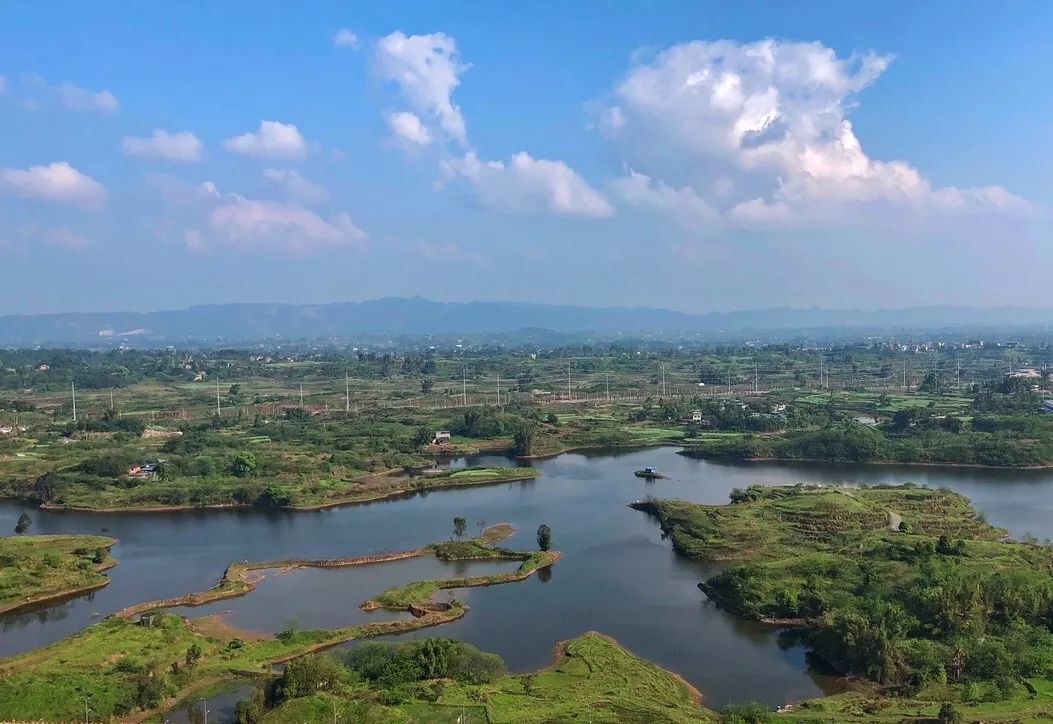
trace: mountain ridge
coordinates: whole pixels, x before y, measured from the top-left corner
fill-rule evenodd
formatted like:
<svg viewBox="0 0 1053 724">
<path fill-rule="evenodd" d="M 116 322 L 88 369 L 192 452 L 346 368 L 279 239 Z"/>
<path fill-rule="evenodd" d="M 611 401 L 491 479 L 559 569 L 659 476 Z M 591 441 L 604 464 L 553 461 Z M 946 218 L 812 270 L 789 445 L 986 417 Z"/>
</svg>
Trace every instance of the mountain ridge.
<svg viewBox="0 0 1053 724">
<path fill-rule="evenodd" d="M 288 340 L 349 339 L 382 336 L 472 335 L 509 333 L 525 329 L 544 330 L 559 334 L 628 335 L 717 335 L 721 333 L 831 329 L 971 329 L 1017 327 L 1046 327 L 1053 318 L 1053 308 L 936 305 L 875 310 L 780 307 L 698 314 L 658 308 L 638 307 L 598 307 L 522 302 L 438 302 L 420 297 L 388 297 L 374 300 L 317 304 L 239 303 L 196 305 L 183 309 L 142 312 L 79 312 L 0 315 L 0 345 L 64 344 L 105 346 L 118 342 L 135 346 L 212 342 L 240 343 L 279 339 Z"/>
</svg>

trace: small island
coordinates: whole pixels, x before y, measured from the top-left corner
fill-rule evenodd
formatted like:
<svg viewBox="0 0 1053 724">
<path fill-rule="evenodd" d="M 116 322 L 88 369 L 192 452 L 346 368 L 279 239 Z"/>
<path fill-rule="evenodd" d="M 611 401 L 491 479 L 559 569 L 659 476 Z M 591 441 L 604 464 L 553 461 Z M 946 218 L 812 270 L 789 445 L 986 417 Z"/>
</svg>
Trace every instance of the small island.
<svg viewBox="0 0 1053 724">
<path fill-rule="evenodd" d="M 113 538 L 88 535 L 17 535 L 0 537 L 0 614 L 39 603 L 97 589 L 108 584 L 109 579 L 103 572 L 117 563 L 109 554 L 109 549 L 117 542 Z"/>
</svg>

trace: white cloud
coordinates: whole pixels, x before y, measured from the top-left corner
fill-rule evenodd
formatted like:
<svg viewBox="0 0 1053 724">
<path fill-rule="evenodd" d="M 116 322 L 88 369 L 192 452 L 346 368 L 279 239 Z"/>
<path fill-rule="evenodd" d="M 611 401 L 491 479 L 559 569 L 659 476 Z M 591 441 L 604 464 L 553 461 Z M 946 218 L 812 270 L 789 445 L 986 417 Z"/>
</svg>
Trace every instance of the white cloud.
<svg viewBox="0 0 1053 724">
<path fill-rule="evenodd" d="M 630 205 L 673 214 L 689 226 L 711 225 L 720 221 L 719 213 L 691 187 L 674 187 L 643 174 L 630 169 L 627 175 L 613 181 L 612 185 L 617 193 Z"/>
<path fill-rule="evenodd" d="M 460 82 L 459 75 L 469 67 L 460 62 L 455 39 L 442 33 L 406 36 L 400 30 L 378 40 L 376 52 L 377 66 L 382 77 L 395 83 L 406 100 L 414 109 L 435 121 L 446 136 L 461 143 L 466 143 L 465 121 L 458 106 L 452 100 L 451 95 Z"/>
<path fill-rule="evenodd" d="M 238 196 L 232 196 L 213 209 L 208 218 L 208 222 L 224 241 L 241 248 L 274 248 L 303 252 L 325 247 L 358 247 L 368 236 L 354 224 L 347 213 L 339 213 L 327 221 L 315 212 L 299 204 L 271 201 L 253 200 Z M 202 241 L 198 236 L 196 244 L 201 245 Z"/>
<path fill-rule="evenodd" d="M 329 193 L 324 187 L 305 178 L 296 171 L 291 169 L 266 169 L 263 173 L 263 177 L 280 185 L 290 197 L 303 203 L 310 204 L 323 202 L 329 199 Z"/>
<path fill-rule="evenodd" d="M 515 213 L 549 212 L 561 215 L 601 218 L 610 216 L 614 211 L 609 202 L 572 169 L 561 161 L 535 159 L 525 152 L 515 153 L 508 164 L 498 161 L 480 161 L 473 151 L 462 157 L 442 162 L 442 169 L 447 179 L 462 177 L 471 182 L 483 204 L 500 211 Z"/>
<path fill-rule="evenodd" d="M 419 146 L 427 145 L 432 140 L 429 132 L 417 115 L 411 112 L 398 112 L 387 115 L 387 122 L 393 136 L 401 142 Z"/>
<path fill-rule="evenodd" d="M 125 137 L 122 142 L 122 148 L 126 154 L 136 156 L 145 156 L 156 157 L 176 161 L 197 161 L 201 159 L 202 147 L 201 141 L 192 133 L 188 131 L 170 133 L 163 129 L 155 129 L 149 137 Z"/>
<path fill-rule="evenodd" d="M 348 47 L 355 49 L 359 48 L 359 39 L 356 33 L 346 28 L 342 28 L 334 35 L 333 44 L 337 48 Z"/>
<path fill-rule="evenodd" d="M 63 83 L 56 87 L 55 90 L 61 102 L 68 107 L 78 110 L 89 111 L 99 111 L 112 112 L 118 109 L 118 100 L 109 90 L 91 91 L 81 88 L 70 83 Z"/>
<path fill-rule="evenodd" d="M 98 182 L 74 168 L 67 162 L 54 162 L 49 164 L 34 166 L 24 170 L 7 168 L 0 169 L 0 186 L 17 195 L 76 205 L 87 208 L 98 208 L 105 204 L 107 197 L 106 189 Z"/>
<path fill-rule="evenodd" d="M 295 125 L 266 120 L 261 122 L 256 132 L 250 132 L 225 140 L 224 147 L 230 152 L 253 157 L 293 159 L 301 158 L 307 154 L 307 143 Z"/>
<path fill-rule="evenodd" d="M 661 181 L 622 180 L 621 191 L 636 192 L 635 201 L 661 208 L 660 197 L 671 203 L 670 189 L 678 190 L 680 203 L 688 190 L 702 200 L 700 189 L 721 189 L 717 196 L 729 218 L 741 223 L 785 223 L 823 219 L 857 220 L 856 211 L 861 205 L 906 206 L 919 212 L 978 211 L 1027 211 L 1031 204 L 998 187 L 970 189 L 952 187 L 934 188 L 909 162 L 873 160 L 863 149 L 847 116 L 859 92 L 879 77 L 892 59 L 874 52 L 842 58 L 819 42 L 801 43 L 769 39 L 752 43 L 697 41 L 675 45 L 632 67 L 615 91 L 616 102 L 601 112 L 598 124 L 602 136 L 615 139 L 634 159 L 632 164 L 657 178 L 676 177 L 689 183 L 668 185 Z"/>
</svg>

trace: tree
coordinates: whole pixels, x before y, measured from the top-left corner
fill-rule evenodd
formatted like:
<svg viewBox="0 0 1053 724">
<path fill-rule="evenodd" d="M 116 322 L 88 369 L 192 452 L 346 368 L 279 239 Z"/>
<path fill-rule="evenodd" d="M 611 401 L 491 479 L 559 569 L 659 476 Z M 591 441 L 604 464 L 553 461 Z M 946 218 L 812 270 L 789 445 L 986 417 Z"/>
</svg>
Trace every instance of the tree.
<svg viewBox="0 0 1053 724">
<path fill-rule="evenodd" d="M 282 674 L 273 684 L 274 699 L 279 702 L 312 695 L 321 690 L 331 690 L 347 679 L 347 671 L 338 660 L 327 654 L 315 654 L 291 660 L 285 667 Z"/>
<path fill-rule="evenodd" d="M 421 379 L 421 393 L 426 394 L 431 392 L 434 386 L 434 380 L 430 379 Z"/>
<path fill-rule="evenodd" d="M 257 500 L 258 505 L 265 508 L 281 508 L 289 506 L 292 502 L 292 498 L 290 492 L 284 488 L 275 484 L 271 484 L 266 487 Z"/>
<path fill-rule="evenodd" d="M 537 540 L 539 548 L 543 551 L 547 551 L 550 549 L 551 541 L 551 531 L 548 525 L 544 524 L 540 524 L 537 530 Z"/>
<path fill-rule="evenodd" d="M 185 657 L 185 663 L 186 667 L 193 667 L 201 657 L 202 653 L 202 650 L 199 644 L 195 643 L 187 650 Z"/>
<path fill-rule="evenodd" d="M 453 519 L 453 532 L 455 537 L 460 538 L 464 535 L 467 525 L 467 521 L 464 517 L 458 516 Z"/>
<path fill-rule="evenodd" d="M 537 435 L 537 426 L 530 422 L 522 422 L 513 432 L 514 453 L 518 456 L 528 456 L 533 454 L 535 444 Z"/>
<path fill-rule="evenodd" d="M 940 707 L 937 718 L 940 724 L 961 724 L 964 720 L 963 716 L 951 702 L 944 702 Z"/>
<path fill-rule="evenodd" d="M 410 440 L 413 444 L 418 446 L 425 445 L 431 442 L 433 438 L 430 428 L 421 425 Z"/>
<path fill-rule="evenodd" d="M 32 524 L 31 520 L 27 513 L 23 512 L 18 519 L 14 530 L 16 534 L 22 535 L 22 534 L 26 533 Z"/>
<path fill-rule="evenodd" d="M 244 477 L 257 468 L 257 461 L 254 455 L 249 452 L 240 452 L 230 461 L 229 466 L 230 473 L 236 477 Z"/>
</svg>

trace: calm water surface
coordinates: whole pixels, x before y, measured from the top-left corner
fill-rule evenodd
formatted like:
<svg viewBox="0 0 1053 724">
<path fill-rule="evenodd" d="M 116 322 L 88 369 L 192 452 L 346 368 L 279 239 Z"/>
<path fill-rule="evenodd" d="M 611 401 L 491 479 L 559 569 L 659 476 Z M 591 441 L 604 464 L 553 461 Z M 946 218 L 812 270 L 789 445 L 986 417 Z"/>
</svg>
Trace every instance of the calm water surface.
<svg viewBox="0 0 1053 724">
<path fill-rule="evenodd" d="M 63 637 L 128 604 L 211 587 L 231 560 L 342 557 L 409 548 L 448 538 L 453 516 L 466 516 L 473 531 L 478 521 L 513 523 L 520 531 L 506 542 L 513 547 L 533 547 L 535 527 L 543 521 L 553 528 L 553 544 L 565 557 L 548 572 L 519 583 L 455 592 L 472 607 L 466 617 L 448 625 L 406 636 L 448 635 L 502 655 L 513 670 L 527 670 L 547 664 L 555 642 L 594 629 L 613 636 L 636 653 L 678 673 L 702 690 L 710 706 L 754 698 L 772 705 L 820 694 L 837 686 L 834 680 L 809 671 L 801 647 L 781 646 L 777 631 L 732 618 L 707 603 L 695 584 L 716 569 L 677 557 L 652 519 L 625 506 L 648 493 L 706 503 L 725 503 L 730 489 L 756 482 L 914 483 L 949 487 L 969 496 L 990 521 L 1018 535 L 1053 537 L 1053 471 L 1008 471 L 929 467 L 761 464 L 727 465 L 689 459 L 664 448 L 632 452 L 566 455 L 534 463 L 544 474 L 539 480 L 421 494 L 411 498 L 314 512 L 194 511 L 158 514 L 81 514 L 29 510 L 35 533 L 108 533 L 120 541 L 113 551 L 120 564 L 110 571 L 112 583 L 94 594 L 29 612 L 0 617 L 0 656 L 24 651 Z M 231 623 L 262 631 L 276 631 L 292 618 L 305 627 L 335 626 L 394 617 L 391 612 L 362 613 L 357 604 L 388 587 L 420 578 L 485 572 L 477 562 L 462 568 L 427 558 L 382 565 L 343 569 L 309 569 L 268 576 L 252 595 L 186 611 L 190 616 L 225 611 Z M 12 530 L 22 506 L 0 501 L 0 530 Z M 671 478 L 649 483 L 633 477 L 632 470 L 652 464 Z M 472 459 L 472 464 L 500 465 L 515 464 L 499 456 Z"/>
</svg>

